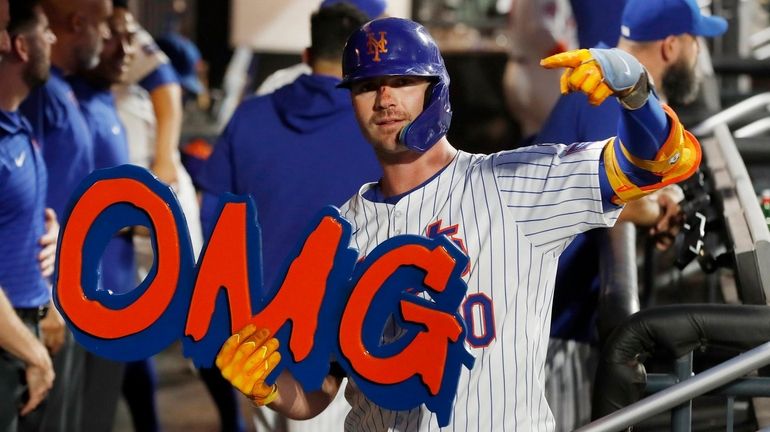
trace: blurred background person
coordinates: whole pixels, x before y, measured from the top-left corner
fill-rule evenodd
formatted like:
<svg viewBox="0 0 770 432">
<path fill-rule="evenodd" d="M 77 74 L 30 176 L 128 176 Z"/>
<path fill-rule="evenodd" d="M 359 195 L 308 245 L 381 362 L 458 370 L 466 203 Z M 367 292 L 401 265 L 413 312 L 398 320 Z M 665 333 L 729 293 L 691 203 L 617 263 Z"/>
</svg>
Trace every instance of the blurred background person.
<svg viewBox="0 0 770 432">
<path fill-rule="evenodd" d="M 108 20 L 110 36 L 105 42 L 99 58 L 99 63 L 95 68 L 77 73 L 70 81 L 93 140 L 94 150 L 94 169 L 110 168 L 129 163 L 128 146 L 125 130 L 118 116 L 113 95 L 110 88 L 124 78 L 134 53 L 133 38 L 137 30 L 135 23 L 125 9 L 115 8 Z M 124 377 L 124 364 L 89 354 L 87 361 L 85 397 L 88 409 L 98 412 L 98 416 L 84 413 L 84 417 L 98 417 L 99 422 L 91 424 L 99 430 L 108 430 L 112 427 Z M 117 233 L 106 246 L 101 258 L 100 289 L 119 294 L 127 294 L 136 287 L 134 256 L 132 237 L 133 229 L 124 229 Z M 143 395 L 141 399 L 149 398 L 148 404 L 152 402 L 153 394 Z M 128 406 L 133 406 L 130 398 Z"/>
<path fill-rule="evenodd" d="M 97 65 L 104 40 L 110 35 L 106 22 L 111 12 L 111 3 L 107 0 L 43 0 L 41 4 L 58 42 L 52 46 L 50 77 L 46 83 L 32 92 L 20 107 L 21 111 L 29 120 L 37 140 L 41 147 L 48 174 L 46 204 L 53 209 L 60 218 L 64 218 L 67 201 L 79 182 L 93 170 L 93 140 L 66 77 L 78 72 L 92 68 Z M 54 367 L 58 377 L 49 397 L 42 428 L 50 430 L 82 430 L 86 425 L 81 422 L 82 418 L 85 358 L 85 351 L 68 335 L 63 349 L 54 357 Z M 56 326 L 63 328 L 63 320 L 53 308 L 42 324 L 53 330 Z"/>
<path fill-rule="evenodd" d="M 200 52 L 194 42 L 178 33 L 174 32 L 166 32 L 155 40 L 161 51 L 167 56 L 177 76 L 179 83 L 183 90 L 183 102 L 191 100 L 197 101 L 198 97 L 204 94 L 206 90 L 200 78 L 201 73 L 205 70 Z"/>
<path fill-rule="evenodd" d="M 135 59 L 131 64 L 126 79 L 126 83 L 137 84 L 147 92 L 150 100 L 154 119 L 154 145 L 140 156 L 132 156 L 132 161 L 134 157 L 150 158 L 149 168 L 163 183 L 176 187 L 179 180 L 178 166 L 175 162 L 178 157 L 178 147 L 183 118 L 182 93 L 176 74 L 167 58 L 158 47 L 153 37 L 141 27 L 134 39 L 137 47 Z M 118 2 L 128 8 L 128 0 Z"/>
<path fill-rule="evenodd" d="M 212 232 L 220 195 L 226 192 L 251 195 L 254 199 L 262 235 L 263 294 L 268 295 L 277 289 L 287 268 L 289 255 L 317 213 L 327 204 L 339 205 L 352 195 L 363 182 L 379 180 L 381 171 L 371 148 L 364 139 L 356 122 L 347 91 L 336 87 L 342 76 L 342 51 L 348 36 L 369 19 L 351 3 L 338 2 L 314 12 L 310 19 L 311 46 L 304 50 L 303 57 L 312 71 L 270 94 L 245 100 L 237 109 L 218 141 L 200 176 L 203 197 L 201 214 L 205 233 Z M 333 406 L 315 419 L 303 422 L 290 422 L 291 430 L 329 430 L 339 428 L 344 420 L 347 405 L 341 391 Z"/>
<path fill-rule="evenodd" d="M 130 163 L 150 169 L 162 181 L 173 187 L 188 221 L 190 235 L 196 257 L 202 246 L 198 203 L 192 181 L 181 164 L 179 150 L 181 128 L 183 117 L 182 102 L 184 95 L 177 72 L 167 56 L 158 46 L 152 36 L 135 21 L 139 28 L 133 39 L 135 55 L 129 65 L 125 79 L 113 88 L 119 115 L 125 127 L 129 144 Z M 136 235 L 134 239 L 137 252 L 138 278 L 143 281 L 153 262 L 149 237 Z M 113 2 L 116 7 L 129 11 L 128 0 L 117 0 Z M 169 168 L 165 165 L 170 165 L 174 173 L 169 175 Z"/>
<path fill-rule="evenodd" d="M 175 74 L 178 85 L 181 89 L 180 106 L 184 107 L 187 101 L 197 101 L 199 97 L 207 92 L 199 77 L 200 70 L 202 66 L 202 59 L 199 51 L 193 42 L 176 31 L 177 26 L 172 23 L 171 30 L 158 37 L 156 43 L 161 52 L 166 56 Z M 222 430 L 242 431 L 246 427 L 241 414 L 238 402 L 238 394 L 227 381 L 222 378 L 220 370 L 215 366 L 208 368 L 198 368 L 197 372 L 204 383 L 217 408 Z M 178 194 L 190 226 L 191 236 L 196 237 L 201 237 L 199 209 L 194 184 L 188 173 L 181 164 L 180 149 L 181 142 L 177 142 L 174 162 L 178 168 Z M 194 240 L 194 248 L 197 258 L 200 248 Z M 185 111 L 185 115 L 192 114 L 192 111 Z M 194 211 L 185 209 L 194 206 Z"/>
<path fill-rule="evenodd" d="M 43 411 L 41 405 L 53 384 L 55 374 L 49 353 L 41 339 L 40 322 L 50 304 L 50 288 L 46 278 L 50 273 L 41 268 L 38 257 L 41 252 L 40 238 L 47 230 L 45 201 L 47 184 L 47 173 L 29 123 L 18 111 L 19 106 L 31 90 L 45 82 L 49 75 L 51 45 L 57 40 L 48 26 L 48 20 L 36 0 L 0 0 L 0 115 L 0 236 L 3 240 L 0 244 L 0 430 L 38 430 L 41 426 Z"/>
<path fill-rule="evenodd" d="M 259 86 L 256 91 L 256 95 L 262 95 L 270 93 L 292 82 L 302 75 L 312 74 L 312 69 L 307 61 L 303 59 L 303 62 L 294 65 L 274 72 L 266 78 Z M 387 0 L 323 0 L 319 7 L 324 8 L 338 3 L 345 2 L 349 3 L 357 8 L 371 20 L 385 15 L 387 4 Z"/>
<path fill-rule="evenodd" d="M 572 11 L 568 0 L 526 0 L 514 1 L 509 16 L 510 50 L 503 76 L 504 99 L 512 116 L 519 124 L 523 140 L 521 145 L 527 145 L 540 129 L 559 97 L 559 71 L 542 69 L 539 64 L 542 58 L 578 47 Z"/>
<path fill-rule="evenodd" d="M 169 157 L 175 171 L 173 186 L 185 215 L 196 259 L 202 246 L 198 200 L 191 178 L 182 165 L 179 150 L 179 134 L 181 130 L 183 100 L 192 99 L 204 89 L 193 72 L 201 56 L 196 49 L 172 36 L 161 39 L 165 52 L 146 31 L 139 29 L 132 38 L 136 49 L 136 57 L 130 65 L 126 79 L 113 88 L 120 117 L 126 126 L 129 144 L 129 155 L 132 163 L 149 169 L 164 181 L 154 169 Z M 124 392 L 136 430 L 158 430 L 159 418 L 155 398 L 157 378 L 153 359 L 128 363 L 124 383 Z M 216 368 L 203 368 L 199 372 L 217 408 L 223 430 L 243 430 L 244 426 L 235 392 Z M 153 267 L 152 239 L 145 230 L 137 230 L 134 239 L 137 262 L 137 280 L 142 281 Z M 130 14 L 126 0 L 115 0 L 114 7 Z M 161 129 L 175 132 L 163 133 Z"/>
</svg>

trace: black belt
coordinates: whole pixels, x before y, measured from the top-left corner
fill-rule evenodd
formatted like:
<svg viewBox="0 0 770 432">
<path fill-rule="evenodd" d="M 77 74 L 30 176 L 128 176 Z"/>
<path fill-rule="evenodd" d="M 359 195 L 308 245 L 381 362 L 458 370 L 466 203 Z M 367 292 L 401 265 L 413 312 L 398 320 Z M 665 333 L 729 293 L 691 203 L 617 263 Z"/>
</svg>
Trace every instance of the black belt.
<svg viewBox="0 0 770 432">
<path fill-rule="evenodd" d="M 29 322 L 37 324 L 46 314 L 48 310 L 48 305 L 43 306 L 28 308 L 14 308 L 16 313 L 22 321 Z"/>
</svg>

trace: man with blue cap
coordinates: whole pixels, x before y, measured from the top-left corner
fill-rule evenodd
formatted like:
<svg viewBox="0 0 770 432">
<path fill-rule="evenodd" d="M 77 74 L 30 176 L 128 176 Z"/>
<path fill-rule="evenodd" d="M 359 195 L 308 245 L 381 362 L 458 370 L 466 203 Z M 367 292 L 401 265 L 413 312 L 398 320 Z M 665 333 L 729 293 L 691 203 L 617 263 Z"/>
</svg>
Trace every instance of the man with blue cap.
<svg viewBox="0 0 770 432">
<path fill-rule="evenodd" d="M 596 357 L 596 334 L 594 316 L 598 306 L 599 277 L 598 258 L 601 240 L 599 231 L 591 231 L 578 236 L 562 254 L 557 272 L 548 360 L 547 398 L 556 415 L 559 429 L 570 430 L 590 420 L 590 396 Z M 724 18 L 702 15 L 695 0 L 628 0 L 623 11 L 618 48 L 630 53 L 644 65 L 656 87 L 661 100 L 681 105 L 690 101 L 698 87 L 696 66 L 700 45 L 697 38 L 719 36 L 727 30 L 727 24 Z M 534 142 L 538 143 L 595 141 L 614 135 L 619 112 L 614 101 L 594 107 L 582 93 L 570 93 L 560 98 Z M 678 201 L 683 198 L 681 191 L 675 186 L 627 205 L 619 218 L 650 229 L 650 233 L 658 237 L 660 249 L 670 246 L 672 236 L 668 232 L 676 228 L 679 211 Z"/>
<path fill-rule="evenodd" d="M 622 14 L 621 35 L 617 47 L 633 55 L 643 64 L 663 101 L 676 104 L 688 102 L 697 88 L 696 65 L 699 49 L 698 36 L 711 37 L 722 35 L 727 30 L 727 22 L 720 17 L 702 15 L 695 0 L 629 0 Z M 614 131 L 611 119 L 616 117 L 617 111 L 611 103 L 595 107 L 589 106 L 586 97 L 578 93 L 569 93 L 561 98 L 535 141 L 541 143 L 586 141 L 594 138 L 610 136 Z"/>
<path fill-rule="evenodd" d="M 158 46 L 168 57 L 178 77 L 180 83 L 182 87 L 188 95 L 197 96 L 205 90 L 198 76 L 198 68 L 202 58 L 200 52 L 194 42 L 175 32 L 168 32 L 156 39 Z"/>
</svg>

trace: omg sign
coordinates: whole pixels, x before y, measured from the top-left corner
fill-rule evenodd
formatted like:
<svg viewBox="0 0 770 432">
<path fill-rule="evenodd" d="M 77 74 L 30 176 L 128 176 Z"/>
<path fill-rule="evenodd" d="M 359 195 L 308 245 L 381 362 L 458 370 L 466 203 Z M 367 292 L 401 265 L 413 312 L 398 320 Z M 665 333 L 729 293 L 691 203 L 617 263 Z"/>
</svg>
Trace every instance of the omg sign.
<svg viewBox="0 0 770 432">
<path fill-rule="evenodd" d="M 222 196 L 217 221 L 196 263 L 184 216 L 173 192 L 143 168 L 128 165 L 94 172 L 80 185 L 70 204 L 60 236 L 54 291 L 55 303 L 78 342 L 94 354 L 123 362 L 148 357 L 181 339 L 185 354 L 200 366 L 210 366 L 225 339 L 249 323 L 268 329 L 280 340 L 282 360 L 267 381 L 271 384 L 282 370 L 288 369 L 307 391 L 318 390 L 329 371 L 330 359 L 337 361 L 371 401 L 387 409 L 406 410 L 423 404 L 437 415 L 440 425 L 448 424 L 462 366 L 471 369 L 474 360 L 465 347 L 466 325 L 457 311 L 467 288 L 461 277 L 469 259 L 445 235 L 434 239 L 417 236 L 399 236 L 384 242 L 359 262 L 357 252 L 349 247 L 352 227 L 333 206 L 320 212 L 284 265 L 282 280 L 274 287 L 262 288 L 260 228 L 256 221 L 256 208 L 249 197 Z M 155 263 L 146 279 L 128 293 L 118 294 L 99 289 L 99 263 L 105 248 L 114 234 L 142 225 L 151 232 Z M 385 331 L 395 323 L 400 331 L 384 344 Z"/>
</svg>

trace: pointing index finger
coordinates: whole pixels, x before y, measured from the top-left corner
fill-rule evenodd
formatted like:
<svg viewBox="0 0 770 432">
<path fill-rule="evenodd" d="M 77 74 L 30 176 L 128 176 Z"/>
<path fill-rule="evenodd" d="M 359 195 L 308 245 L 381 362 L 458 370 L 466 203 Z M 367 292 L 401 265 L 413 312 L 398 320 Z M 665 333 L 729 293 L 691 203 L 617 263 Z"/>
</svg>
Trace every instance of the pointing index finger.
<svg viewBox="0 0 770 432">
<path fill-rule="evenodd" d="M 579 66 L 584 61 L 591 58 L 589 50 L 581 49 L 561 53 L 550 56 L 541 60 L 540 65 L 546 68 L 550 69 L 562 67 L 567 67 L 574 68 Z"/>
</svg>

